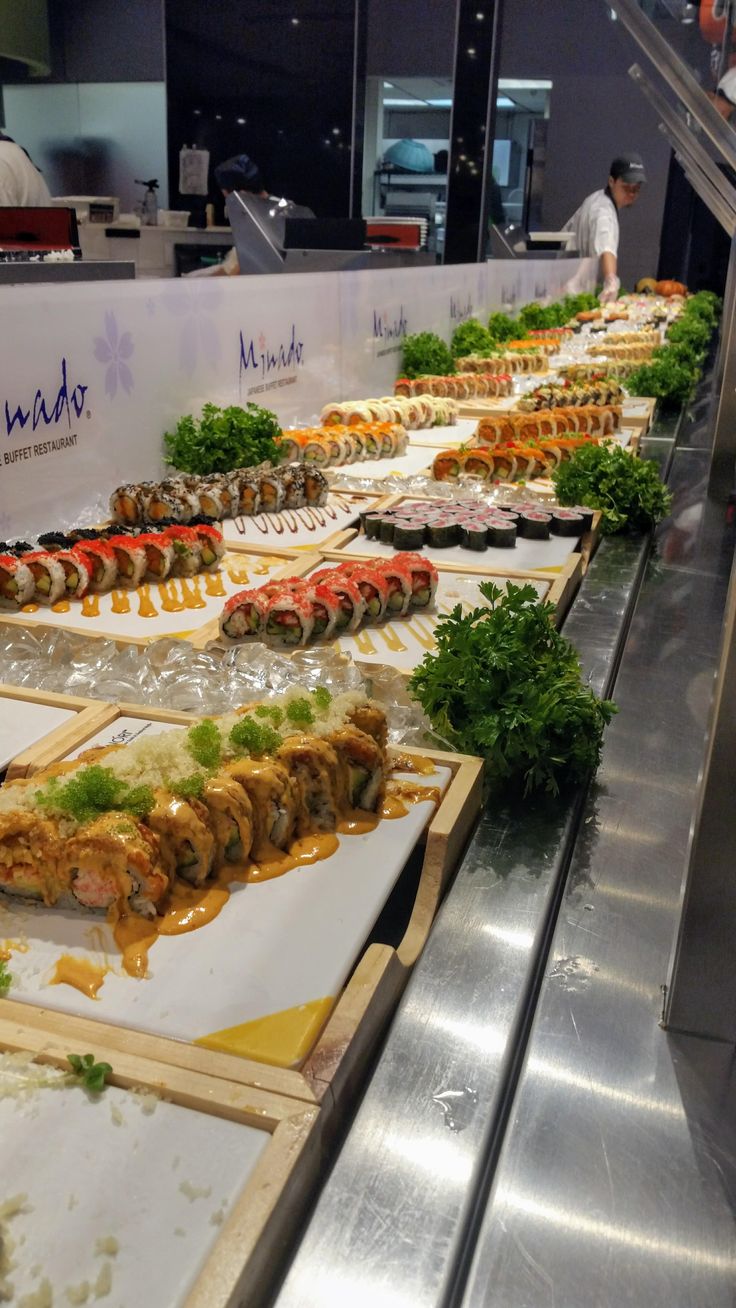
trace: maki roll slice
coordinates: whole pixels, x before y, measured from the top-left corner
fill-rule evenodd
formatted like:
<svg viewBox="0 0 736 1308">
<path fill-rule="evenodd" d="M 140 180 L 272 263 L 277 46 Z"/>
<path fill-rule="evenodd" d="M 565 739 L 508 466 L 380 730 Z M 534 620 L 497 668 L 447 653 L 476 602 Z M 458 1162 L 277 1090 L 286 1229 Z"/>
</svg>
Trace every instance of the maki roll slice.
<svg viewBox="0 0 736 1308">
<path fill-rule="evenodd" d="M 165 529 L 164 536 L 166 541 L 172 545 L 174 554 L 172 572 L 173 576 L 193 576 L 199 571 L 202 565 L 202 547 L 197 534 L 197 529 L 183 526 L 176 526 Z"/>
<path fill-rule="evenodd" d="M 465 525 L 460 528 L 460 543 L 464 548 L 478 552 L 482 552 L 486 550 L 488 546 L 488 527 L 484 521 L 479 521 L 473 524 L 469 524 Z"/>
<path fill-rule="evenodd" d="M 82 554 L 73 549 L 71 550 L 59 550 L 54 556 L 64 570 L 66 598 L 82 599 L 89 589 L 90 583 L 90 573 Z"/>
<path fill-rule="evenodd" d="M 306 502 L 306 482 L 307 472 L 306 468 L 300 465 L 294 465 L 284 470 L 282 477 L 285 492 L 284 499 L 284 508 L 293 510 L 303 507 Z"/>
<path fill-rule="evenodd" d="M 248 793 L 232 778 L 223 772 L 216 774 L 206 782 L 200 799 L 207 811 L 209 824 L 215 841 L 214 871 L 218 872 L 229 865 L 244 865 L 249 857 L 253 841 L 253 809 Z"/>
<path fill-rule="evenodd" d="M 425 533 L 425 524 L 416 524 L 408 522 L 403 523 L 395 522 L 392 543 L 396 550 L 409 550 L 414 551 L 420 549 L 424 543 Z"/>
<path fill-rule="evenodd" d="M 460 538 L 460 529 L 456 520 L 450 514 L 437 518 L 428 524 L 426 530 L 426 537 L 429 544 L 435 548 L 448 548 L 457 544 Z"/>
<path fill-rule="evenodd" d="M 327 480 L 323 472 L 316 468 L 307 468 L 305 478 L 305 487 L 306 503 L 309 508 L 320 507 L 326 503 L 329 489 Z"/>
<path fill-rule="evenodd" d="M 140 544 L 140 538 L 128 536 L 114 536 L 108 539 L 108 544 L 114 551 L 118 572 L 118 579 L 121 584 L 134 588 L 140 584 L 146 571 L 147 563 L 147 558 L 145 546 Z"/>
<path fill-rule="evenodd" d="M 382 519 L 381 514 L 376 512 L 367 512 L 363 518 L 363 527 L 366 538 L 375 540 L 380 539 L 380 531 Z"/>
<path fill-rule="evenodd" d="M 114 550 L 107 541 L 95 540 L 80 540 L 75 547 L 75 553 L 80 556 L 88 569 L 90 580 L 90 590 L 95 593 L 102 593 L 110 590 L 116 583 L 118 579 L 118 568 Z"/>
<path fill-rule="evenodd" d="M 35 587 L 34 576 L 29 566 L 22 561 L 9 554 L 1 554 L 0 559 L 0 605 L 5 608 L 19 608 L 32 601 Z"/>
<path fill-rule="evenodd" d="M 334 595 L 338 605 L 335 617 L 334 635 L 348 634 L 358 628 L 366 612 L 366 602 L 359 588 L 353 580 L 336 569 L 324 569 L 312 575 L 311 581 L 318 583 Z"/>
<path fill-rule="evenodd" d="M 226 482 L 213 479 L 200 482 L 196 495 L 199 503 L 199 511 L 204 515 L 214 520 L 221 520 L 230 514 L 232 498 Z"/>
<path fill-rule="evenodd" d="M 58 866 L 60 880 L 69 886 L 73 900 L 87 908 L 106 910 L 117 904 L 145 917 L 156 917 L 158 903 L 169 888 L 170 878 L 164 866 L 157 836 L 143 824 L 124 813 L 112 811 L 86 825 L 63 844 Z"/>
<path fill-rule="evenodd" d="M 35 551 L 24 555 L 22 561 L 32 571 L 34 582 L 34 600 L 41 603 L 54 604 L 66 594 L 66 579 L 64 569 L 54 554 L 43 551 Z"/>
<path fill-rule="evenodd" d="M 303 449 L 303 460 L 306 465 L 321 467 L 326 467 L 330 465 L 331 461 L 331 457 L 330 448 L 327 441 L 318 436 L 314 436 L 305 442 Z"/>
<path fill-rule="evenodd" d="M 335 831 L 340 819 L 340 771 L 336 752 L 326 740 L 308 735 L 296 735 L 287 739 L 276 753 L 276 758 L 287 771 L 296 784 L 300 799 L 296 829 L 298 837 L 316 831 Z"/>
<path fill-rule="evenodd" d="M 283 453 L 285 462 L 290 463 L 301 463 L 303 456 L 303 447 L 298 437 L 296 432 L 292 434 L 288 431 L 283 431 L 281 436 L 277 442 L 280 449 Z"/>
<path fill-rule="evenodd" d="M 525 538 L 538 540 L 549 538 L 550 534 L 551 515 L 540 511 L 525 511 L 519 515 L 519 519 L 517 525 L 518 535 Z"/>
<path fill-rule="evenodd" d="M 270 597 L 258 588 L 239 592 L 227 600 L 220 617 L 219 625 L 220 635 L 227 640 L 238 641 L 248 637 L 259 637 L 264 634 Z"/>
<path fill-rule="evenodd" d="M 225 553 L 225 543 L 221 532 L 211 525 L 205 524 L 198 524 L 190 528 L 194 533 L 199 543 L 201 551 L 201 561 L 200 566 L 203 571 L 210 572 L 216 571 L 221 560 Z"/>
<path fill-rule="evenodd" d="M 239 500 L 236 511 L 243 516 L 252 516 L 258 514 L 261 508 L 260 479 L 257 474 L 250 473 L 242 477 L 240 484 Z"/>
<path fill-rule="evenodd" d="M 313 603 L 304 595 L 283 589 L 268 600 L 264 631 L 265 638 L 276 648 L 300 648 L 306 646 L 314 627 Z"/>
<path fill-rule="evenodd" d="M 457 480 L 464 466 L 464 456 L 459 452 L 452 450 L 442 451 L 435 456 L 432 467 L 432 475 L 435 480 L 440 481 Z"/>
<path fill-rule="evenodd" d="M 260 512 L 274 513 L 280 511 L 284 505 L 285 489 L 279 473 L 275 471 L 270 473 L 264 473 L 260 478 L 259 488 L 260 492 Z"/>
<path fill-rule="evenodd" d="M 395 522 L 393 518 L 385 514 L 381 519 L 379 530 L 379 538 L 381 543 L 386 544 L 392 544 L 394 536 Z"/>
<path fill-rule="evenodd" d="M 333 592 L 319 583 L 306 584 L 302 583 L 302 594 L 312 605 L 312 623 L 311 638 L 328 640 L 335 632 L 339 607 L 339 601 Z"/>
<path fill-rule="evenodd" d="M 425 609 L 431 607 L 434 600 L 439 578 L 439 574 L 431 561 L 420 555 L 403 554 L 395 561 L 394 568 L 402 570 L 409 580 L 411 589 L 410 609 Z"/>
<path fill-rule="evenodd" d="M 145 495 L 153 489 L 153 483 L 130 483 L 118 487 L 112 494 L 110 498 L 110 510 L 112 519 L 120 524 L 136 525 L 145 521 Z"/>
<path fill-rule="evenodd" d="M 171 573 L 174 562 L 174 548 L 172 542 L 162 533 L 145 533 L 137 536 L 137 543 L 145 552 L 145 567 L 142 579 L 149 582 L 160 582 L 166 579 Z"/>
<path fill-rule="evenodd" d="M 330 733 L 327 740 L 337 756 L 343 801 L 348 807 L 374 813 L 379 807 L 385 795 L 386 769 L 385 753 L 375 738 L 353 725 L 347 725 Z"/>
<path fill-rule="evenodd" d="M 286 848 L 293 836 L 297 818 L 298 798 L 298 788 L 285 767 L 277 760 L 262 760 L 244 759 L 226 766 L 223 773 L 242 787 L 251 802 L 253 837 L 251 856 L 255 862 L 274 857 L 276 853 Z"/>
<path fill-rule="evenodd" d="M 488 536 L 489 544 L 498 548 L 512 548 L 516 546 L 517 532 L 517 526 L 516 515 L 506 515 L 493 519 L 488 525 Z"/>
<path fill-rule="evenodd" d="M 58 553 L 59 551 L 68 550 L 73 543 L 70 537 L 61 532 L 49 532 L 41 535 L 38 539 L 38 544 L 41 549 L 50 553 Z"/>
<path fill-rule="evenodd" d="M 588 506 L 579 505 L 571 506 L 570 511 L 574 512 L 580 515 L 583 520 L 583 530 L 587 532 L 592 529 L 595 511 Z"/>
<path fill-rule="evenodd" d="M 379 622 L 385 617 L 388 601 L 388 585 L 382 573 L 376 568 L 356 563 L 350 566 L 350 578 L 357 586 L 366 604 L 365 619 L 373 622 Z"/>
<path fill-rule="evenodd" d="M 162 860 L 171 876 L 176 875 L 196 886 L 202 885 L 213 869 L 215 854 L 215 841 L 208 824 L 208 812 L 204 804 L 194 798 L 187 801 L 177 798 L 166 790 L 158 789 L 154 791 L 155 805 L 145 818 L 145 825 L 158 836 Z"/>
<path fill-rule="evenodd" d="M 464 461 L 463 470 L 467 475 L 486 481 L 492 479 L 494 468 L 494 457 L 491 451 L 476 449 L 467 452 Z"/>
<path fill-rule="evenodd" d="M 555 509 L 550 523 L 550 529 L 553 534 L 565 537 L 576 537 L 582 535 L 585 529 L 583 516 L 579 513 L 569 509 Z"/>
<path fill-rule="evenodd" d="M 402 616 L 407 613 L 411 603 L 412 595 L 411 581 L 400 565 L 391 564 L 382 565 L 381 570 L 387 585 L 388 591 L 386 614 L 387 618 Z"/>
</svg>

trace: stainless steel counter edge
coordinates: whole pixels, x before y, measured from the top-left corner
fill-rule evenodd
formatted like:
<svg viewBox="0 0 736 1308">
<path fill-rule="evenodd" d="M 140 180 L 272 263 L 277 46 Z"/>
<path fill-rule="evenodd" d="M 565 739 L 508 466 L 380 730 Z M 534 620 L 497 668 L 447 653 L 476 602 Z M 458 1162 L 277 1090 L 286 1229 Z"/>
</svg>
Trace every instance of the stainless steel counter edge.
<svg viewBox="0 0 736 1308">
<path fill-rule="evenodd" d="M 718 651 L 733 540 L 725 527 L 723 506 L 711 506 L 705 498 L 710 453 L 697 445 L 697 432 L 676 454 L 671 473 L 676 505 L 647 569 L 616 685 L 619 713 L 608 730 L 601 769 L 589 796 L 563 899 L 522 1071 L 465 1288 L 452 1302 L 471 1308 L 733 1308 L 736 1283 L 736 1242 L 733 1215 L 736 1186 L 736 1105 L 733 1049 L 725 1044 L 667 1035 L 658 1024 L 670 950 L 681 908 L 681 885 Z"/>
<path fill-rule="evenodd" d="M 276 1300 L 279 1308 L 342 1308 L 345 1304 L 403 1308 L 443 1304 L 454 1279 L 475 1208 L 475 1198 L 502 1121 L 509 1086 L 568 859 L 582 795 L 568 805 L 533 800 L 523 816 L 487 809 L 449 893 L 395 1019 L 369 1087 Z M 648 542 L 608 539 L 599 547 L 564 629 L 578 647 L 591 686 L 603 694 L 611 681 Z"/>
</svg>

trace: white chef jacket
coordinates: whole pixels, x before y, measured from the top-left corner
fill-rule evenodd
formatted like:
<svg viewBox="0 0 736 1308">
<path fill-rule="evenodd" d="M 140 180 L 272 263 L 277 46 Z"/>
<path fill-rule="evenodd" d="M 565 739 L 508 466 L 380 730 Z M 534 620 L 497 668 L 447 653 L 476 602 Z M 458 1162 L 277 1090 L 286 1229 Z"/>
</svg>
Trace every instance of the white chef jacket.
<svg viewBox="0 0 736 1308">
<path fill-rule="evenodd" d="M 51 197 L 47 186 L 41 174 L 21 148 L 11 141 L 0 140 L 0 206 L 35 206 L 46 207 L 51 205 Z"/>
<path fill-rule="evenodd" d="M 617 209 L 613 201 L 604 190 L 598 190 L 587 197 L 562 230 L 575 232 L 577 249 L 581 257 L 599 257 L 607 251 L 617 257 L 619 241 L 619 222 Z"/>
</svg>

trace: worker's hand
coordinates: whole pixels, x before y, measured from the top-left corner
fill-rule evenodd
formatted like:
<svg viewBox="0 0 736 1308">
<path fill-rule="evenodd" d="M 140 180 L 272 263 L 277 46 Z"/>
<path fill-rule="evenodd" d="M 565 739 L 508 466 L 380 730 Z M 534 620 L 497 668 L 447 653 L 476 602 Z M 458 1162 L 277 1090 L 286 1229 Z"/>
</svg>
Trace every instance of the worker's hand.
<svg viewBox="0 0 736 1308">
<path fill-rule="evenodd" d="M 190 278 L 195 278 L 208 277 L 220 275 L 224 275 L 224 270 L 222 264 L 218 264 L 196 269 L 188 273 L 183 274 L 183 277 Z"/>
<path fill-rule="evenodd" d="M 599 303 L 602 305 L 614 302 L 617 298 L 621 283 L 619 278 L 614 274 L 610 274 L 605 277 L 602 290 L 599 296 Z"/>
</svg>

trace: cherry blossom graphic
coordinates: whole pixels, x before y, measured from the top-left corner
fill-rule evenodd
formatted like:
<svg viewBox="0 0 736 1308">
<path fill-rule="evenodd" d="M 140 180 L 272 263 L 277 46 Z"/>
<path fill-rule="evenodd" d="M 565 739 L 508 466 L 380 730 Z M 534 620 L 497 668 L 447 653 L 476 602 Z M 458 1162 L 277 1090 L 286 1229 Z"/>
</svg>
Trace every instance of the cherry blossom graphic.
<svg viewBox="0 0 736 1308">
<path fill-rule="evenodd" d="M 179 346 L 179 366 L 188 377 L 193 374 L 201 358 L 206 364 L 215 370 L 222 353 L 219 330 L 214 315 L 219 311 L 223 297 L 220 289 L 205 282 L 195 282 L 191 285 L 179 280 L 176 285 L 164 292 L 161 299 L 165 309 L 180 321 Z"/>
<path fill-rule="evenodd" d="M 110 312 L 105 314 L 104 336 L 99 336 L 94 339 L 94 357 L 101 363 L 107 365 L 105 377 L 105 392 L 111 400 L 115 398 L 119 385 L 129 396 L 134 386 L 133 376 L 127 362 L 135 352 L 131 333 L 127 331 L 120 334 L 115 313 Z"/>
</svg>

